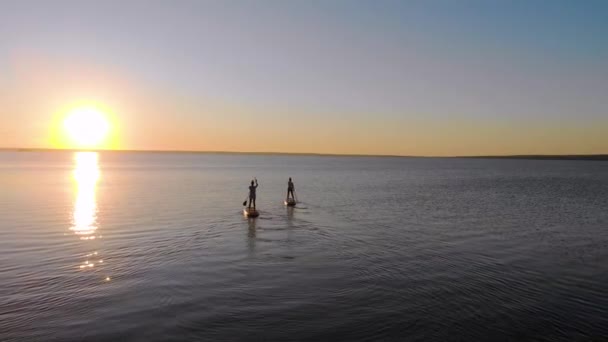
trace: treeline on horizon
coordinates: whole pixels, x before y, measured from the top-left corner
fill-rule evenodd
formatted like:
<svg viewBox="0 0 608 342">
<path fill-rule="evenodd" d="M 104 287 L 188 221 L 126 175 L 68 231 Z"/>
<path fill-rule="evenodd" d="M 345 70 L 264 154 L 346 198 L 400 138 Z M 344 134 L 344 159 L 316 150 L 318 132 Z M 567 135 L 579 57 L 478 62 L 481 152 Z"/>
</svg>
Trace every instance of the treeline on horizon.
<svg viewBox="0 0 608 342">
<path fill-rule="evenodd" d="M 83 151 L 119 153 L 163 153 L 218 154 L 253 155 L 280 155 L 323 156 L 367 157 L 383 157 L 406 158 L 461 158 L 484 159 L 519 159 L 542 160 L 587 160 L 608 161 L 608 154 L 590 154 L 546 155 L 489 155 L 467 156 L 418 156 L 396 155 L 348 154 L 314 153 L 265 152 L 251 152 L 229 151 L 196 151 L 174 150 L 105 150 L 93 149 L 89 150 L 73 149 L 28 148 L 0 148 L 0 151 L 23 152 L 76 152 Z"/>
<path fill-rule="evenodd" d="M 463 156 L 460 158 L 470 158 L 493 159 L 521 159 L 544 160 L 591 160 L 608 161 L 608 154 L 593 154 L 591 155 L 518 155 L 496 156 Z"/>
</svg>

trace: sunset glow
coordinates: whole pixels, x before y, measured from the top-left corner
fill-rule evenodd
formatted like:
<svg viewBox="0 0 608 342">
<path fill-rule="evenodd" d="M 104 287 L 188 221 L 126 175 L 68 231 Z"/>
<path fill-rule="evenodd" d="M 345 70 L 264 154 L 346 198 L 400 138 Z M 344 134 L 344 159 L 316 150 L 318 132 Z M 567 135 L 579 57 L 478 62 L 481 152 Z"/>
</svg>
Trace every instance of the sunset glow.
<svg viewBox="0 0 608 342">
<path fill-rule="evenodd" d="M 70 112 L 64 121 L 64 125 L 65 133 L 75 148 L 100 148 L 106 140 L 110 127 L 109 123 L 102 111 L 93 107 L 83 107 L 74 109 Z"/>
<path fill-rule="evenodd" d="M 0 65 L 0 101 L 0 148 L 40 148 L 47 149 L 266 152 L 430 156 L 550 154 L 602 154 L 608 152 L 608 117 L 606 113 L 608 88 L 605 1 L 586 5 L 568 1 L 542 4 L 480 1 L 466 6 L 454 1 L 422 2 L 283 2 L 257 5 L 234 2 L 187 1 L 176 4 L 161 2 L 144 6 L 149 15 L 142 15 L 139 2 L 119 3 L 121 19 L 112 5 L 94 1 L 40 2 L 34 11 L 27 2 L 16 1 L 9 11 L 1 11 L 3 58 Z M 236 29 L 246 22 L 247 31 Z"/>
</svg>

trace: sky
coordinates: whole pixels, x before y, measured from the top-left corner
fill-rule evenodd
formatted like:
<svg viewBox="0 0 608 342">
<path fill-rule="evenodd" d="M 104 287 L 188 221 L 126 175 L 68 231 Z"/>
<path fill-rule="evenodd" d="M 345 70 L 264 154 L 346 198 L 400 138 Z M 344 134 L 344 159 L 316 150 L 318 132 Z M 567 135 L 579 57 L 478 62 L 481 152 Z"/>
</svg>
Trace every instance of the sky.
<svg viewBox="0 0 608 342">
<path fill-rule="evenodd" d="M 68 110 L 81 103 L 92 103 L 103 110 L 111 122 L 112 144 L 104 147 L 116 149 L 322 153 L 447 156 L 462 155 L 553 154 L 608 154 L 608 1 L 517 1 L 438 1 L 314 1 L 153 0 L 139 1 L 16 1 L 0 1 L 0 147 L 48 148 L 57 147 L 52 140 Z"/>
</svg>

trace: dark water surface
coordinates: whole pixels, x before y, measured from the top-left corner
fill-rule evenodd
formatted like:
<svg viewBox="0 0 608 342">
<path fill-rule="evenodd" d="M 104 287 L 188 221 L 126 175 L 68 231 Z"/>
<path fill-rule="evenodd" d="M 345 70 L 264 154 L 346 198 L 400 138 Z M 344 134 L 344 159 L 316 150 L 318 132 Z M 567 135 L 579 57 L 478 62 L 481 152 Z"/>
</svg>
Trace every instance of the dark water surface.
<svg viewBox="0 0 608 342">
<path fill-rule="evenodd" d="M 453 341 L 498 340 L 579 341 L 608 339 L 608 162 L 507 160 L 209 155 L 199 154 L 122 154 L 16 153 L 0 152 L 0 341 L 270 341 L 378 341 Z M 261 218 L 247 221 L 240 212 L 250 178 L 259 177 L 258 202 Z M 293 177 L 300 203 L 294 210 L 282 205 L 288 176 Z"/>
</svg>

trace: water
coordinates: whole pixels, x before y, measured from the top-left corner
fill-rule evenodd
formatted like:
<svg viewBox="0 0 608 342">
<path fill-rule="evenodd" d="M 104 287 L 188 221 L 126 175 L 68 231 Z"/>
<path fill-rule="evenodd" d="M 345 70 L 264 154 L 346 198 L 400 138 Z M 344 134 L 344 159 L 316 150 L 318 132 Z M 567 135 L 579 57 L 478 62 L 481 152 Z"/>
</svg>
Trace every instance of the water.
<svg viewBox="0 0 608 342">
<path fill-rule="evenodd" d="M 167 340 L 290 341 L 374 341 L 517 340 L 570 341 L 608 338 L 608 162 L 505 160 L 216 155 L 194 154 L 136 154 L 8 153 L 0 153 L 0 341 L 163 341 Z M 249 180 L 256 175 L 260 182 L 257 202 L 262 215 L 256 220 L 245 220 L 241 211 Z M 288 176 L 293 177 L 300 203 L 294 210 L 282 205 Z"/>
</svg>

